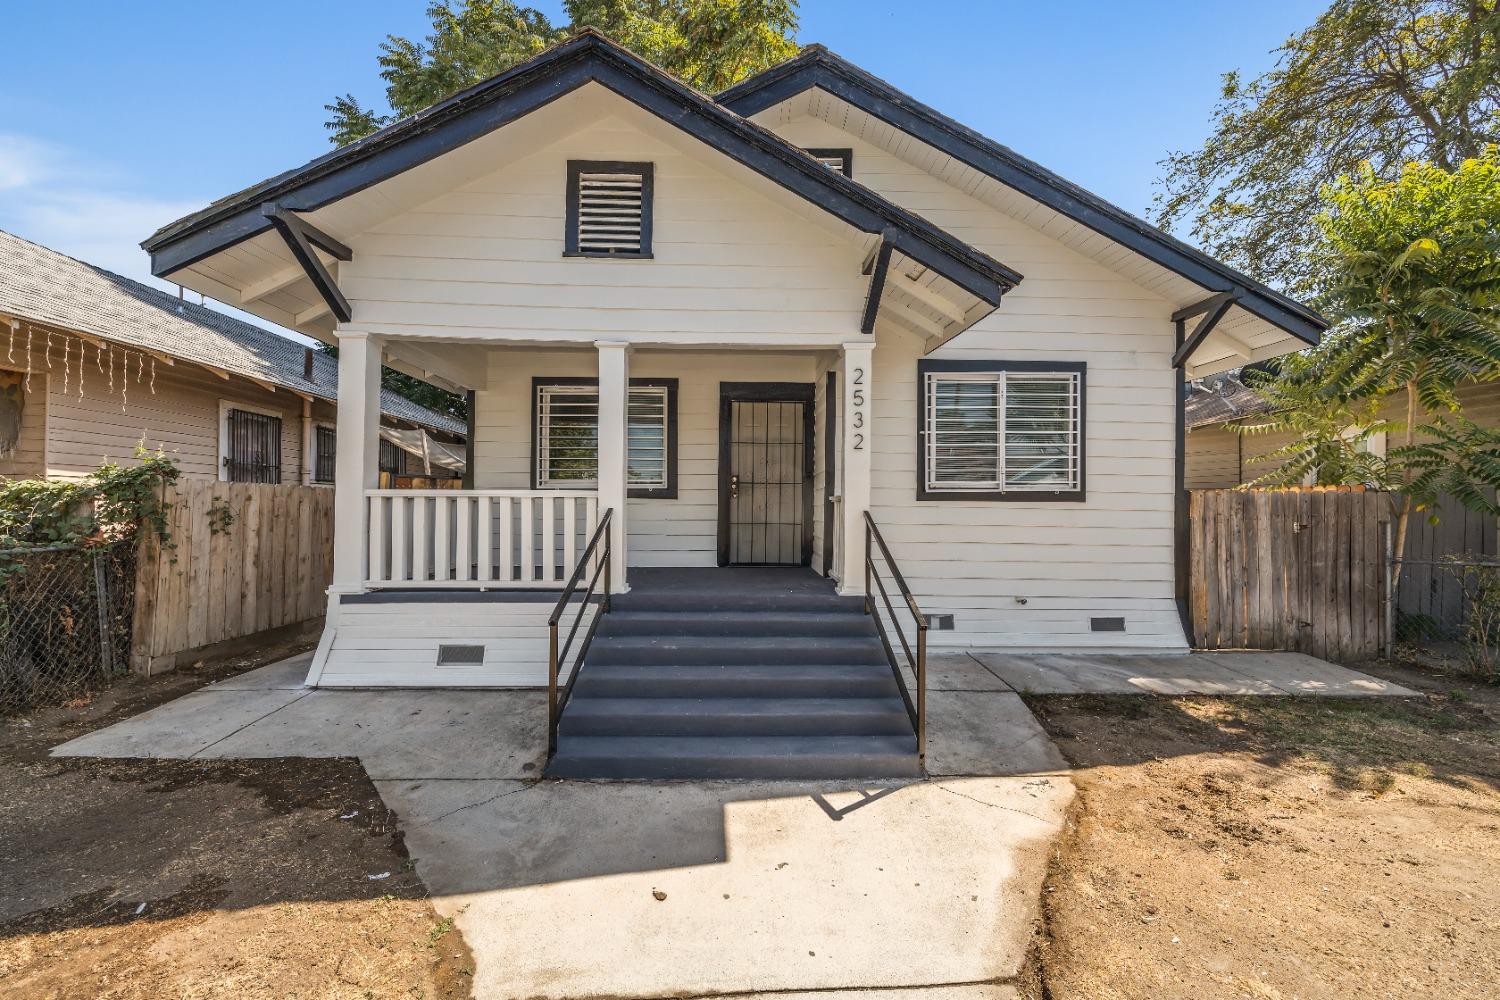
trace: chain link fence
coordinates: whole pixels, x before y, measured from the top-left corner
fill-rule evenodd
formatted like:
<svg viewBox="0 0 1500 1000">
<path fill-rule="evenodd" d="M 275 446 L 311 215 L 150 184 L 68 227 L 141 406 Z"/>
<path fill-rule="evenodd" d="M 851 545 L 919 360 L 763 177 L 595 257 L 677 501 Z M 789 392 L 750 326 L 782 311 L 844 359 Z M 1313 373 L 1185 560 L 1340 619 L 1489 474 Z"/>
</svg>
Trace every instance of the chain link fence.
<svg viewBox="0 0 1500 1000">
<path fill-rule="evenodd" d="M 136 549 L 133 540 L 95 548 L 62 547 L 0 550 L 0 679 L 0 714 L 13 715 L 41 707 L 61 704 L 84 695 L 129 672 L 135 592 Z"/>
<path fill-rule="evenodd" d="M 1433 559 L 1398 559 L 1393 562 L 1401 567 L 1401 581 L 1395 618 L 1394 639 L 1397 644 L 1420 651 L 1463 672 L 1489 679 L 1500 679 L 1500 560 L 1467 554 Z"/>
</svg>

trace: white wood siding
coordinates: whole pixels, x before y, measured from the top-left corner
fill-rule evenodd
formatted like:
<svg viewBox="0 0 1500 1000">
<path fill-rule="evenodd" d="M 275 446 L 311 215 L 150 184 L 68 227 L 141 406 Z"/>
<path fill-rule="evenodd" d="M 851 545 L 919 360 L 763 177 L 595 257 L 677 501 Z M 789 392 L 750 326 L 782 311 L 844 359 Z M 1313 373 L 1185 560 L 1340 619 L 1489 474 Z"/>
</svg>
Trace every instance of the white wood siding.
<svg viewBox="0 0 1500 1000">
<path fill-rule="evenodd" d="M 0 458 L 0 478 L 26 478 L 44 475 L 47 405 L 46 375 L 33 374 L 29 393 L 23 389 L 24 399 L 21 427 L 15 450 L 7 457 Z M 18 376 L 24 380 L 25 370 L 0 369 L 5 374 Z"/>
<path fill-rule="evenodd" d="M 817 374 L 814 354 L 700 352 L 632 351 L 630 378 L 678 378 L 678 499 L 633 499 L 628 501 L 629 563 L 636 566 L 714 566 L 717 562 L 719 400 L 721 382 L 813 382 Z M 476 391 L 475 480 L 476 489 L 529 489 L 533 414 L 532 385 L 533 377 L 596 377 L 596 351 L 495 348 L 488 352 L 486 388 Z M 814 514 L 818 518 L 821 494 L 815 493 Z"/>
<path fill-rule="evenodd" d="M 318 684 L 324 687 L 497 687 L 545 685 L 548 666 L 548 618 L 557 597 L 539 595 L 536 601 L 340 604 L 327 657 Z M 485 646 L 483 664 L 473 666 L 437 666 L 438 648 L 442 644 L 476 644 Z"/>
<path fill-rule="evenodd" d="M 802 146 L 852 146 L 854 178 L 1018 270 L 1025 278 L 995 312 L 933 356 L 945 358 L 1086 362 L 1086 502 L 915 501 L 918 338 L 885 326 L 878 332 L 873 393 L 872 511 L 926 612 L 955 614 L 956 631 L 929 633 L 933 643 L 1055 649 L 1186 648 L 1174 598 L 1172 509 L 1174 433 L 1173 308 L 1167 301 L 1028 225 L 960 192 L 901 159 L 813 118 L 774 125 L 779 134 Z M 1123 615 L 1127 632 L 1092 632 L 1089 618 Z"/>
</svg>

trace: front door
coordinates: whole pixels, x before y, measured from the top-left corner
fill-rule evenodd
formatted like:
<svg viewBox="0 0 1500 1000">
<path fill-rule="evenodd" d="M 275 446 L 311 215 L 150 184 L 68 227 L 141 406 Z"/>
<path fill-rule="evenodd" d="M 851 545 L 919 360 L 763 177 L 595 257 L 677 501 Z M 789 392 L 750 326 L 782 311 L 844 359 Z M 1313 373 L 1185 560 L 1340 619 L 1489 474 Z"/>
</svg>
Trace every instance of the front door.
<svg viewBox="0 0 1500 1000">
<path fill-rule="evenodd" d="M 812 551 L 812 481 L 814 435 L 814 385 L 804 383 L 721 383 L 719 470 L 719 565 L 810 565 Z"/>
</svg>

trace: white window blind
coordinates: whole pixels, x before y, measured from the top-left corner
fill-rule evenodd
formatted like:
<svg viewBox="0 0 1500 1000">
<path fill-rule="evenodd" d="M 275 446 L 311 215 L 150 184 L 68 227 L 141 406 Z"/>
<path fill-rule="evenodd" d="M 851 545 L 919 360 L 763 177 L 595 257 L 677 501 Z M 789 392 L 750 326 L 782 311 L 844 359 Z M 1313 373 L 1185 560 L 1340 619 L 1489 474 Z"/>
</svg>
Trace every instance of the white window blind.
<svg viewBox="0 0 1500 1000">
<path fill-rule="evenodd" d="M 645 248 L 643 237 L 643 217 L 645 209 L 645 176 L 638 172 L 597 172 L 581 171 L 578 176 L 577 199 L 577 251 L 586 254 L 641 254 Z"/>
<path fill-rule="evenodd" d="M 593 385 L 545 385 L 538 387 L 537 412 L 537 482 L 539 488 L 592 488 L 598 484 L 598 392 Z M 638 489 L 663 489 L 668 487 L 669 414 L 668 389 L 664 386 L 642 386 L 629 389 L 627 437 L 627 486 Z"/>
<path fill-rule="evenodd" d="M 925 483 L 928 491 L 960 493 L 1029 492 L 1047 493 L 1074 492 L 1081 489 L 1081 450 L 1080 375 L 1075 372 L 965 372 L 927 372 L 926 411 Z"/>
</svg>

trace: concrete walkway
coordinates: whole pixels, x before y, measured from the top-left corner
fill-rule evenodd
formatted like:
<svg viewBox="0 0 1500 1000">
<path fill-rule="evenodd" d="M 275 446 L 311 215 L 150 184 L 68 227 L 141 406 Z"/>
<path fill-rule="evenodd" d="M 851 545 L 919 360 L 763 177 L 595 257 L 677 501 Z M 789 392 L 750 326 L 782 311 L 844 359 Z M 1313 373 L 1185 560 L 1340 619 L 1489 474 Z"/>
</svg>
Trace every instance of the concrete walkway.
<svg viewBox="0 0 1500 1000">
<path fill-rule="evenodd" d="M 1392 685 L 1309 658 L 1270 654 L 1158 657 L 1056 657 L 977 652 L 934 654 L 929 669 L 929 780 L 916 782 L 539 782 L 545 744 L 545 694 L 533 691 L 345 691 L 304 689 L 305 655 L 218 683 L 55 749 L 57 755 L 173 758 L 358 757 L 394 811 L 439 913 L 455 918 L 476 956 L 475 995 L 482 998 L 695 997 L 770 990 L 782 997 L 859 990 L 863 1000 L 899 995 L 904 1000 L 996 1000 L 1015 996 L 1050 847 L 1074 792 L 1065 764 L 1016 691 L 1400 694 Z"/>
</svg>

